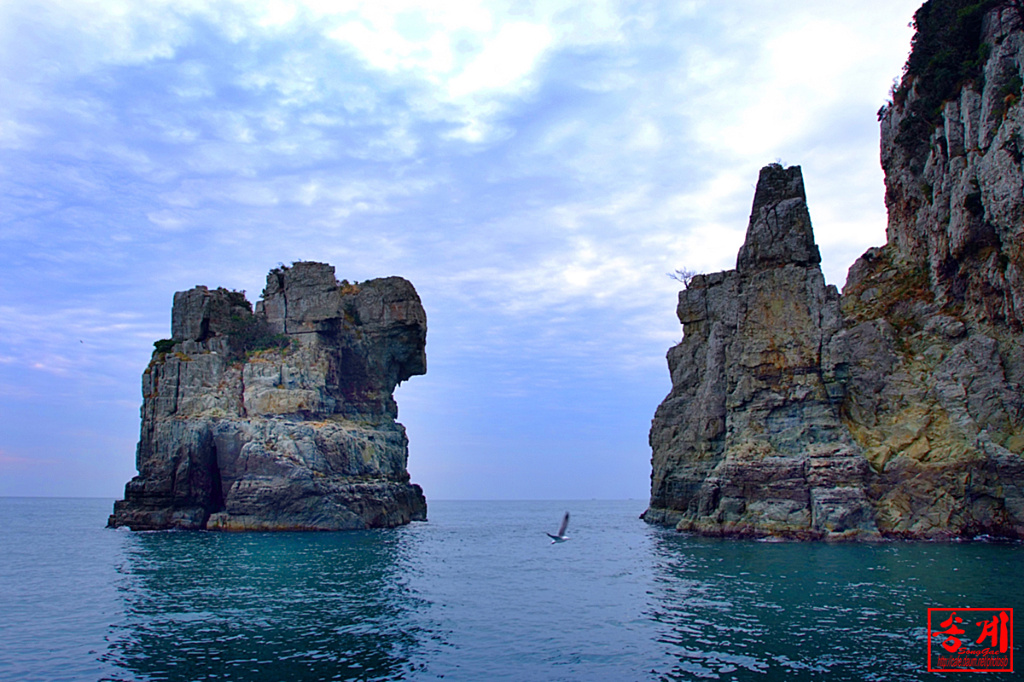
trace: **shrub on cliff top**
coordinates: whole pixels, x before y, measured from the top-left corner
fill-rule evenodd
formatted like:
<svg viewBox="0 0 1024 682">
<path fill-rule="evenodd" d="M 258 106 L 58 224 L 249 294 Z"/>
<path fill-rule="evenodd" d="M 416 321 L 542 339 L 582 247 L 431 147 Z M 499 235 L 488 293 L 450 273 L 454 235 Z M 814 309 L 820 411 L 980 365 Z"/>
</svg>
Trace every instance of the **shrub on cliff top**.
<svg viewBox="0 0 1024 682">
<path fill-rule="evenodd" d="M 274 348 L 285 349 L 290 345 L 291 340 L 287 335 L 273 333 L 264 319 L 255 315 L 231 314 L 228 337 L 233 352 L 243 356 L 248 352 L 266 350 Z"/>
<path fill-rule="evenodd" d="M 918 99 L 912 102 L 896 136 L 896 142 L 910 153 L 912 157 L 927 151 L 927 141 L 932 129 L 941 123 L 942 106 L 946 101 L 956 98 L 964 84 L 980 81 L 984 64 L 992 47 L 982 42 L 982 23 L 985 13 L 996 7 L 1015 7 L 1019 3 L 1008 0 L 928 0 L 916 11 L 912 25 L 915 30 L 911 51 L 904 68 L 904 76 L 900 84 L 893 92 L 893 104 L 903 107 L 916 77 Z"/>
<path fill-rule="evenodd" d="M 968 0 L 928 0 L 914 15 L 913 26 L 916 32 L 912 40 L 912 49 L 905 67 L 907 75 L 920 77 L 924 88 L 931 95 L 945 100 L 955 96 L 963 84 L 980 78 L 981 68 L 987 56 L 981 42 L 982 20 L 987 11 L 1003 3 L 998 0 L 984 0 L 980 2 Z"/>
</svg>

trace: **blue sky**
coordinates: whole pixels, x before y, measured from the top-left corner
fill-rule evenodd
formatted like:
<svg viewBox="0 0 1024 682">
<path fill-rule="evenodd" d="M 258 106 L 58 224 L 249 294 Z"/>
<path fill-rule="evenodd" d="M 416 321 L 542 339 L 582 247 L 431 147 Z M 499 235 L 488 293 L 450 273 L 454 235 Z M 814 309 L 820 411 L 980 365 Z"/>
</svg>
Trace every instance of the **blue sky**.
<svg viewBox="0 0 1024 682">
<path fill-rule="evenodd" d="M 706 273 L 733 267 L 745 230 L 758 169 L 771 161 L 801 165 L 827 281 L 842 286 L 847 268 L 863 250 L 886 240 L 876 115 L 906 57 L 917 0 L 806 1 L 530 2 L 416 2 L 7 0 L 0 4 L 0 297 L 0 495 L 120 496 L 133 471 L 139 425 L 140 379 L 156 340 L 169 335 L 172 293 L 201 284 L 246 290 L 255 302 L 269 269 L 301 259 L 330 262 L 349 281 L 400 274 L 414 282 L 428 312 L 428 373 L 398 388 L 399 416 L 410 436 L 410 472 L 431 499 L 516 499 L 647 498 L 650 470 L 647 434 L 653 412 L 670 387 L 664 355 L 682 334 L 674 313 L 678 284 L 665 275 L 679 267 Z"/>
</svg>

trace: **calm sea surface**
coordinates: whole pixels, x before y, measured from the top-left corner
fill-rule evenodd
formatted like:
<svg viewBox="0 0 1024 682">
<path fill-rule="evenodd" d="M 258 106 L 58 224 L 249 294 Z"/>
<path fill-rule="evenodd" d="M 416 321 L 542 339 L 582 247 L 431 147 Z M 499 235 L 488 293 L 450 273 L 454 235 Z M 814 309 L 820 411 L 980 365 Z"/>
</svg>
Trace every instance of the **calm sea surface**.
<svg viewBox="0 0 1024 682">
<path fill-rule="evenodd" d="M 644 501 L 500 502 L 431 502 L 428 522 L 394 530 L 345 533 L 224 534 L 200 532 L 134 533 L 103 528 L 112 500 L 0 497 L 0 679 L 5 680 L 730 680 L 912 680 L 963 679 L 965 675 L 926 673 L 926 608 L 931 607 L 1024 607 L 1024 545 L 977 542 L 858 545 L 794 544 L 706 540 L 648 526 L 638 520 Z M 551 546 L 543 531 L 555 531 L 564 510 L 572 511 L 569 542 Z M 980 680 L 1013 679 L 1009 674 L 985 673 Z"/>
</svg>

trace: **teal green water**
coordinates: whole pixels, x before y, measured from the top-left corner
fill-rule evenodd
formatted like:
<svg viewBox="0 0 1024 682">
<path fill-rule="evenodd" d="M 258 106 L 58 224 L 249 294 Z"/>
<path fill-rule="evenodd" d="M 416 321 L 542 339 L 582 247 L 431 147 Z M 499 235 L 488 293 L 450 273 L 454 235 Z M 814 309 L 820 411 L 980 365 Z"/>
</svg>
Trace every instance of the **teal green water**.
<svg viewBox="0 0 1024 682">
<path fill-rule="evenodd" d="M 111 500 L 0 498 L 0 680 L 926 680 L 963 678 L 963 673 L 944 676 L 926 672 L 926 611 L 928 607 L 1022 607 L 1024 545 L 980 542 L 858 545 L 790 544 L 700 539 L 649 526 L 638 520 L 644 501 L 526 502 L 432 502 L 429 521 L 390 531 L 301 534 L 136 533 L 103 529 Z M 569 542 L 552 546 L 543 532 L 554 531 L 564 510 L 573 512 Z M 1015 679 L 1011 674 L 985 673 L 980 680 Z"/>
</svg>

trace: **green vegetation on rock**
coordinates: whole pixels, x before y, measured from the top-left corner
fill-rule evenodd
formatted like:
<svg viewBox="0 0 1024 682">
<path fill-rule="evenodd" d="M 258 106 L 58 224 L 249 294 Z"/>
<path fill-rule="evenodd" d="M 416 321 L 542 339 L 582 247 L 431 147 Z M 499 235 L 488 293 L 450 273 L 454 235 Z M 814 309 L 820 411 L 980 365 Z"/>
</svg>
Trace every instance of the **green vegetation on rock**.
<svg viewBox="0 0 1024 682">
<path fill-rule="evenodd" d="M 978 2 L 967 0 L 928 0 L 915 12 L 913 26 L 916 32 L 912 40 L 912 48 L 904 69 L 904 77 L 893 93 L 893 105 L 903 108 L 915 83 L 918 97 L 909 104 L 909 114 L 901 122 L 896 142 L 910 153 L 911 157 L 923 156 L 928 152 L 927 142 L 932 130 L 941 123 L 941 112 L 944 103 L 956 97 L 965 84 L 979 81 L 992 47 L 982 41 L 982 21 L 986 12 L 998 6 L 1012 4 L 998 0 L 985 0 Z"/>
<path fill-rule="evenodd" d="M 231 315 L 229 322 L 229 330 L 228 335 L 233 351 L 243 356 L 247 353 L 272 349 L 287 349 L 292 341 L 288 335 L 273 333 L 265 320 L 261 317 L 236 313 Z"/>
</svg>

